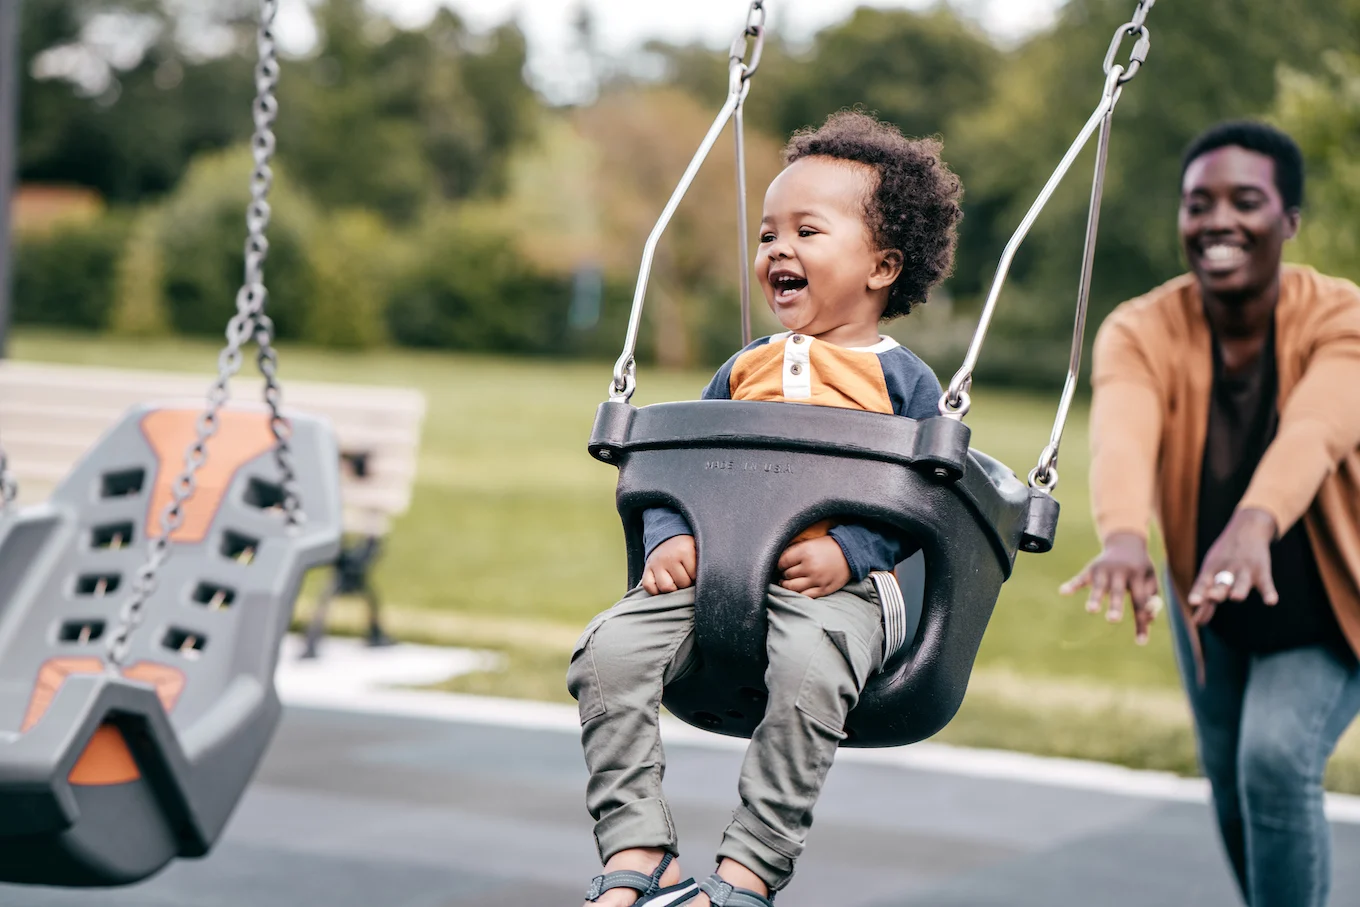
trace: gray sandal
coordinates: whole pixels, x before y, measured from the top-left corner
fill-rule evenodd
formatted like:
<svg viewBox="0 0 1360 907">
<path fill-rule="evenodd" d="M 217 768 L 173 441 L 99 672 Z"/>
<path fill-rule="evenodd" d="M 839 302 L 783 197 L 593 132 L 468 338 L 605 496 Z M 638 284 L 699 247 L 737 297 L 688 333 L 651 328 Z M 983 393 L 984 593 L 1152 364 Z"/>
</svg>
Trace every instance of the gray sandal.
<svg viewBox="0 0 1360 907">
<path fill-rule="evenodd" d="M 713 907 L 773 907 L 774 893 L 767 898 L 747 889 L 738 889 L 714 873 L 699 886 L 702 893 L 708 896 Z"/>
<path fill-rule="evenodd" d="M 606 891 L 618 888 L 631 888 L 641 895 L 632 907 L 670 907 L 684 903 L 698 896 L 699 888 L 693 877 L 666 888 L 660 887 L 660 880 L 675 857 L 668 852 L 650 876 L 631 870 L 620 870 L 594 877 L 584 899 L 589 902 L 596 902 Z"/>
</svg>

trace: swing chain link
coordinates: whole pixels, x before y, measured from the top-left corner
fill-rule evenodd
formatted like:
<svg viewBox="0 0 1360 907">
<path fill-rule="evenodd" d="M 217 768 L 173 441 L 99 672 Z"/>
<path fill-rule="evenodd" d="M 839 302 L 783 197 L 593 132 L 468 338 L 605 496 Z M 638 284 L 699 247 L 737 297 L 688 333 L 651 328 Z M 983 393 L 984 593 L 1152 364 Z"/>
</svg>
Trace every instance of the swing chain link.
<svg viewBox="0 0 1360 907">
<path fill-rule="evenodd" d="M 17 496 L 18 489 L 16 480 L 9 468 L 7 455 L 4 450 L 0 447 L 0 514 L 7 511 Z"/>
<path fill-rule="evenodd" d="M 1115 65 L 1115 60 L 1126 37 L 1138 36 L 1130 53 L 1129 61 L 1124 71 L 1119 78 L 1119 84 L 1124 85 L 1136 76 L 1147 59 L 1150 52 L 1151 44 L 1150 32 L 1146 26 L 1146 18 L 1157 0 L 1140 0 L 1130 21 L 1120 26 L 1115 32 L 1103 63 L 1103 70 L 1108 75 Z"/>
<path fill-rule="evenodd" d="M 295 529 L 303 521 L 289 441 L 290 429 L 281 412 L 281 389 L 277 380 L 277 354 L 272 345 L 273 323 L 265 313 L 267 291 L 264 282 L 264 265 L 270 248 L 266 233 L 272 214 L 267 198 L 274 179 L 270 164 L 276 145 L 273 127 L 278 111 L 276 92 L 280 69 L 272 27 L 278 10 L 278 0 L 261 0 L 260 22 L 257 39 L 258 59 L 255 71 L 256 97 L 251 108 L 255 130 L 250 143 L 255 166 L 250 179 L 251 200 L 246 213 L 248 236 L 245 245 L 245 278 L 235 300 L 236 310 L 225 331 L 227 342 L 218 357 L 218 376 L 207 393 L 208 406 L 196 422 L 196 440 L 186 449 L 184 470 L 171 487 L 171 500 L 161 515 L 160 533 L 149 542 L 149 556 L 131 584 L 132 593 L 119 612 L 119 624 L 110 635 L 107 648 L 110 670 L 122 665 L 127 657 L 131 633 L 142 622 L 145 605 L 157 587 L 159 570 L 168 558 L 171 538 L 184 522 L 184 506 L 197 489 L 196 474 L 207 459 L 206 444 L 218 432 L 220 412 L 230 399 L 229 379 L 239 372 L 243 361 L 242 346 L 253 338 L 258 346 L 257 364 L 265 379 L 264 398 L 270 412 L 270 428 L 276 442 L 274 454 L 282 476 L 283 499 L 281 505 L 287 525 Z"/>
<path fill-rule="evenodd" d="M 739 77 L 743 82 L 748 80 L 756 73 L 761 61 L 765 39 L 765 27 L 767 11 L 765 5 L 765 0 L 752 0 L 745 28 L 734 40 L 730 48 L 729 60 L 734 79 Z"/>
</svg>

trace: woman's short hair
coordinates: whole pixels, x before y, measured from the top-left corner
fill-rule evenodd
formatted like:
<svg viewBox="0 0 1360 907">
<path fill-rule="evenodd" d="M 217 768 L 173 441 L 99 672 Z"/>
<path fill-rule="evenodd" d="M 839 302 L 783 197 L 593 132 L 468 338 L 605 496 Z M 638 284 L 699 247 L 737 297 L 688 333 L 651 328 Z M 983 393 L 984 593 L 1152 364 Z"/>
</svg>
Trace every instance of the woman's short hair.
<svg viewBox="0 0 1360 907">
<path fill-rule="evenodd" d="M 1181 172 L 1182 181 L 1190 165 L 1198 158 L 1224 147 L 1239 147 L 1270 157 L 1274 162 L 1274 181 L 1286 209 L 1302 208 L 1305 178 L 1303 157 L 1298 145 L 1288 134 L 1268 124 L 1247 120 L 1224 122 L 1209 128 L 1192 141 L 1183 154 Z"/>
</svg>

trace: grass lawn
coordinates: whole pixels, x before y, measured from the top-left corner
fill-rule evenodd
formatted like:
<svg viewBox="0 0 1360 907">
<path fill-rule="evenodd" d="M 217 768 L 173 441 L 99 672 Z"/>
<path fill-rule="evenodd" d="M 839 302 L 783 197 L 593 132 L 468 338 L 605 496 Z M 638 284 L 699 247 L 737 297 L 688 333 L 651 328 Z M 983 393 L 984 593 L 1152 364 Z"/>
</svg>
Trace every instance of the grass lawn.
<svg viewBox="0 0 1360 907">
<path fill-rule="evenodd" d="M 508 671 L 456 679 L 452 686 L 463 691 L 566 700 L 562 679 L 571 644 L 590 617 L 619 598 L 626 580 L 622 533 L 613 505 L 614 469 L 590 459 L 585 448 L 596 406 L 606 395 L 610 364 L 508 359 L 399 351 L 348 354 L 284 346 L 280 374 L 288 378 L 417 387 L 427 396 L 428 408 L 412 510 L 397 522 L 375 579 L 387 602 L 392 630 L 402 637 L 496 648 L 507 654 Z M 1056 547 L 1049 555 L 1021 555 L 994 613 L 964 708 L 941 740 L 1098 759 L 1185 772 L 1194 771 L 1193 747 L 1165 625 L 1157 625 L 1146 649 L 1133 646 L 1131 625 L 1113 626 L 1085 613 L 1080 601 L 1060 598 L 1055 589 L 1097 552 L 1087 495 L 1086 412 L 1079 404 L 1068 424 L 1058 493 L 1063 513 Z M 10 351 L 15 359 L 202 372 L 207 377 L 215 367 L 215 344 L 177 339 L 150 342 L 17 330 Z M 974 444 L 1026 475 L 1048 437 L 1058 395 L 1038 396 L 980 387 L 969 418 Z M 695 398 L 709 373 L 668 373 L 643 367 L 636 404 Z M 1333 767 L 1332 785 L 1360 792 L 1360 742 L 1353 733 Z M 336 625 L 359 626 L 359 609 L 338 607 Z"/>
</svg>

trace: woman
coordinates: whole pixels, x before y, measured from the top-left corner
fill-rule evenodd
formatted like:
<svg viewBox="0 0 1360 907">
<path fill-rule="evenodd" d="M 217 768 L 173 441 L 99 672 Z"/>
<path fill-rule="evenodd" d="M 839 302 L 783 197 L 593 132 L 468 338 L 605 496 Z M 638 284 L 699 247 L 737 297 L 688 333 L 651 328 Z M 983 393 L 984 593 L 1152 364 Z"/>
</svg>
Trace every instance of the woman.
<svg viewBox="0 0 1360 907">
<path fill-rule="evenodd" d="M 1297 232 L 1303 195 L 1303 158 L 1291 138 L 1261 123 L 1226 123 L 1199 136 L 1183 157 L 1179 231 L 1190 273 L 1121 306 L 1103 323 L 1096 342 L 1092 383 L 1092 493 L 1102 552 L 1063 591 L 1089 587 L 1088 610 L 1120 620 L 1126 595 L 1133 601 L 1136 639 L 1142 644 L 1160 604 L 1157 577 L 1147 549 L 1148 524 L 1155 511 L 1166 543 L 1171 618 L 1182 678 L 1192 706 L 1202 767 L 1211 784 L 1221 837 L 1249 907 L 1322 907 L 1330 888 L 1330 834 L 1323 811 L 1322 774 L 1338 739 L 1360 709 L 1360 414 L 1360 290 L 1352 283 L 1281 263 L 1283 244 Z"/>
</svg>

